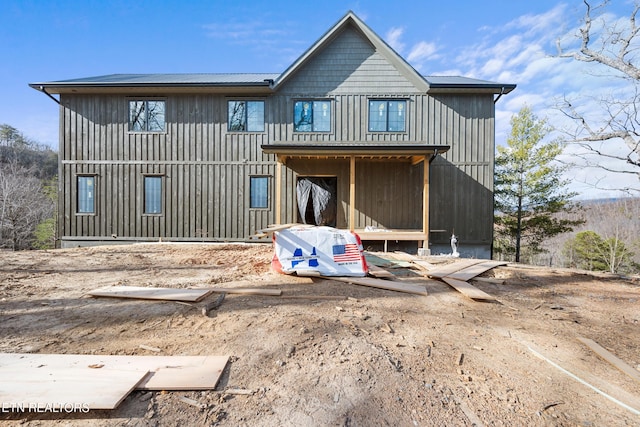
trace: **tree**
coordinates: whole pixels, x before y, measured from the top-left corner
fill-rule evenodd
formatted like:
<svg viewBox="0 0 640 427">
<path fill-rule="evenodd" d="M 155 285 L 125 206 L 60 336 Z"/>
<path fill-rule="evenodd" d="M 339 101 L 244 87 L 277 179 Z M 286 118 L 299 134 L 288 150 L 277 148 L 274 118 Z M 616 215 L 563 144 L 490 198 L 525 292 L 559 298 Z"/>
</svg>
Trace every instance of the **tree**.
<svg viewBox="0 0 640 427">
<path fill-rule="evenodd" d="M 604 271 L 615 273 L 630 270 L 634 266 L 632 260 L 633 253 L 629 251 L 623 241 L 614 236 L 604 240 L 599 234 L 589 230 L 577 233 L 574 239 L 568 241 L 565 246 L 566 252 L 571 252 L 572 264 L 577 267 L 589 270 Z"/>
<path fill-rule="evenodd" d="M 0 163 L 0 245 L 9 247 L 15 250 L 23 249 L 29 247 L 36 226 L 46 219 L 52 216 L 54 205 L 52 201 L 43 191 L 42 184 L 40 180 L 34 176 L 32 172 L 14 162 L 12 163 Z"/>
<path fill-rule="evenodd" d="M 560 212 L 574 211 L 579 207 L 569 200 L 577 194 L 566 190 L 568 181 L 562 179 L 562 174 L 567 168 L 553 161 L 562 153 L 563 145 L 557 140 L 546 143 L 542 140 L 551 132 L 545 121 L 538 119 L 526 105 L 511 120 L 512 131 L 507 140 L 507 146 L 499 146 L 497 150 L 495 178 L 496 241 L 493 247 L 504 255 L 513 256 L 516 262 L 520 262 L 522 246 L 526 248 L 530 256 L 542 251 L 542 243 L 550 237 L 572 230 L 573 226 L 580 224 L 582 220 L 562 219 L 555 215 Z"/>
<path fill-rule="evenodd" d="M 557 44 L 558 56 L 592 64 L 594 73 L 601 69 L 608 71 L 602 78 L 618 77 L 622 85 L 621 90 L 595 100 L 599 106 L 599 114 L 593 114 L 592 108 L 584 108 L 576 100 L 564 99 L 559 107 L 562 112 L 573 121 L 575 127 L 566 130 L 569 139 L 579 150 L 574 154 L 583 161 L 581 165 L 595 167 L 619 174 L 635 174 L 640 180 L 640 123 L 637 109 L 640 104 L 640 59 L 637 55 L 637 49 L 640 42 L 640 28 L 636 24 L 636 16 L 640 8 L 640 3 L 635 3 L 627 20 L 623 22 L 608 22 L 604 10 L 610 1 L 606 0 L 594 7 L 590 1 L 583 0 L 586 10 L 582 25 L 573 40 L 558 40 Z M 637 186 L 620 188 L 631 193 L 640 191 L 640 181 Z M 626 148 L 621 151 L 614 147 L 615 141 L 622 141 Z"/>
<path fill-rule="evenodd" d="M 57 174 L 57 166 L 58 158 L 57 153 L 47 147 L 37 143 L 28 138 L 19 131 L 11 126 L 4 124 L 0 124 L 0 163 L 16 163 L 27 169 L 31 170 L 33 174 L 42 179 L 49 179 Z"/>
</svg>

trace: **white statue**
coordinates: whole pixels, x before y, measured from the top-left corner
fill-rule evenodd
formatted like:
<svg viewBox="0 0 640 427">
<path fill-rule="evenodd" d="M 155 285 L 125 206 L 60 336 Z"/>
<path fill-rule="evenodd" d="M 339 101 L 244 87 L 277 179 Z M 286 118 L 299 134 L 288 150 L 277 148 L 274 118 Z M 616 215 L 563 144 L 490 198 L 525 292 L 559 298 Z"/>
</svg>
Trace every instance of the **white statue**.
<svg viewBox="0 0 640 427">
<path fill-rule="evenodd" d="M 452 252 L 451 256 L 454 257 L 459 257 L 459 254 L 457 250 L 457 243 L 458 241 L 456 236 L 454 235 L 456 234 L 452 234 L 451 239 L 451 244 Z"/>
</svg>

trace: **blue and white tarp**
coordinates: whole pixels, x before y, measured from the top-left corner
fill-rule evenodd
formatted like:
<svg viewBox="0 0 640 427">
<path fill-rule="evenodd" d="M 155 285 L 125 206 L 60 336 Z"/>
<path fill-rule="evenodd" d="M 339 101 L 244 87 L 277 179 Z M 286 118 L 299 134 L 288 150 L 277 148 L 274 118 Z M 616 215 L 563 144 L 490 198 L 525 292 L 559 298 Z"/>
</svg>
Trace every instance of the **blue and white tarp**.
<svg viewBox="0 0 640 427">
<path fill-rule="evenodd" d="M 291 274 L 297 271 L 313 271 L 325 276 L 366 276 L 368 269 L 364 256 L 362 243 L 358 235 L 349 231 L 337 229 L 325 226 L 304 226 L 300 227 L 293 227 L 280 231 L 274 232 L 274 256 L 271 264 L 276 271 L 287 274 Z"/>
</svg>

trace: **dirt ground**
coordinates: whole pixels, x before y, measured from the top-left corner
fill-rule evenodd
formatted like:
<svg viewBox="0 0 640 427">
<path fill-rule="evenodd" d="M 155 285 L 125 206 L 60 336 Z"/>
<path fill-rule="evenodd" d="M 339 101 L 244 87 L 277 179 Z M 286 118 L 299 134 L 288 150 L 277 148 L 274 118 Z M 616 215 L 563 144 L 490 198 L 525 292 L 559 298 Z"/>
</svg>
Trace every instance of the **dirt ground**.
<svg viewBox="0 0 640 427">
<path fill-rule="evenodd" d="M 136 355 L 227 355 L 231 357 L 216 390 L 189 392 L 132 392 L 115 410 L 84 413 L 0 413 L 0 425 L 127 426 L 480 426 L 640 426 L 640 384 L 600 358 L 576 338 L 591 338 L 633 367 L 640 368 L 640 282 L 634 279 L 591 275 L 584 272 L 511 265 L 490 270 L 482 276 L 504 279 L 504 283 L 471 282 L 501 302 L 472 301 L 441 282 L 427 281 L 415 269 L 393 268 L 398 281 L 427 284 L 428 297 L 347 284 L 335 281 L 279 275 L 270 269 L 271 245 L 143 244 L 26 252 L 0 252 L 0 352 Z M 198 286 L 281 288 L 282 297 L 227 294 L 221 305 L 206 318 L 199 306 L 218 298 L 214 293 L 195 307 L 177 303 L 88 297 L 85 292 L 108 285 L 188 288 Z M 252 394 L 242 395 L 226 393 L 230 388 L 250 390 Z M 202 409 L 183 402 L 181 395 L 202 403 Z M 143 349 L 140 345 L 161 348 L 159 353 Z M 447 260 L 424 258 L 436 264 Z"/>
</svg>

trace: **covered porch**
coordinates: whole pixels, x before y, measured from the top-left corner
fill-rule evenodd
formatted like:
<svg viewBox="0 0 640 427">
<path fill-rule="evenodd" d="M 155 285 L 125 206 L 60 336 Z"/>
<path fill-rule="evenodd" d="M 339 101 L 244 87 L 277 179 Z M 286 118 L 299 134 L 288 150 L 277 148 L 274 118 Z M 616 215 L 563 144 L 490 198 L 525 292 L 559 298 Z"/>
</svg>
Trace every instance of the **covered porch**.
<svg viewBox="0 0 640 427">
<path fill-rule="evenodd" d="M 335 143 L 329 144 L 274 143 L 262 145 L 263 152 L 276 155 L 274 210 L 276 224 L 291 222 L 291 208 L 282 202 L 288 196 L 284 192 L 295 190 L 290 183 L 285 183 L 285 169 L 294 161 L 348 161 L 348 192 L 345 196 L 346 208 L 344 213 L 346 224 L 339 224 L 337 228 L 345 228 L 358 234 L 363 241 L 376 241 L 383 242 L 386 251 L 388 241 L 417 241 L 419 248 L 429 248 L 429 182 L 431 161 L 440 153 L 446 152 L 450 147 L 444 145 L 408 144 L 399 145 L 391 144 L 380 145 Z M 363 226 L 362 221 L 355 220 L 358 213 L 357 199 L 365 192 L 375 193 L 362 176 L 358 179 L 359 166 L 366 162 L 378 162 L 382 172 L 392 164 L 404 163 L 422 170 L 419 186 L 421 202 L 415 206 L 422 209 L 414 224 L 419 227 L 406 228 L 369 226 Z M 400 211 L 402 207 L 390 206 L 385 209 L 393 210 L 399 208 L 393 214 L 399 216 L 408 214 Z M 367 194 L 370 198 L 382 197 L 376 194 Z M 417 215 L 412 211 L 410 215 Z"/>
</svg>

